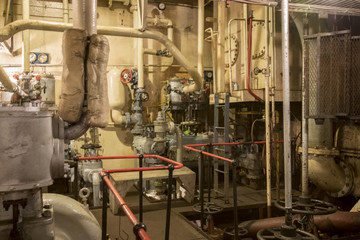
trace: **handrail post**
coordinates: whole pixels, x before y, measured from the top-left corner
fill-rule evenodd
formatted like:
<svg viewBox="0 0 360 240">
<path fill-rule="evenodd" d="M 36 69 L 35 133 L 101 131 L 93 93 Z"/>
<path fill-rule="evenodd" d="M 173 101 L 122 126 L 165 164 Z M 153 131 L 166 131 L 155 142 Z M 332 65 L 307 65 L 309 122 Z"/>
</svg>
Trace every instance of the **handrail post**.
<svg viewBox="0 0 360 240">
<path fill-rule="evenodd" d="M 173 176 L 174 166 L 173 164 L 169 164 L 168 167 L 169 172 L 168 179 L 168 189 L 167 204 L 166 221 L 165 239 L 165 240 L 169 240 L 170 228 L 171 207 L 172 193 L 172 186 Z"/>
<path fill-rule="evenodd" d="M 105 174 L 103 176 L 102 174 L 102 179 L 103 195 L 102 212 L 102 240 L 106 240 L 107 238 L 107 202 L 107 197 L 108 191 L 106 182 L 104 181 L 104 177 L 106 177 L 109 175 Z"/>
<path fill-rule="evenodd" d="M 211 196 L 211 160 L 209 156 L 207 157 L 208 161 L 208 201 L 210 204 Z M 212 145 L 210 142 L 208 145 L 208 152 L 212 153 Z"/>
<path fill-rule="evenodd" d="M 232 167 L 233 189 L 233 199 L 234 217 L 234 229 L 235 237 L 234 239 L 238 240 L 238 220 L 237 197 L 237 191 L 236 176 L 237 172 L 236 169 L 237 165 L 237 161 L 235 160 L 233 160 L 232 163 Z"/>
<path fill-rule="evenodd" d="M 143 172 L 141 171 L 139 171 L 139 218 L 140 222 L 143 222 Z M 142 168 L 143 166 L 143 161 L 144 157 L 141 153 L 141 155 L 139 155 L 139 167 Z"/>
<path fill-rule="evenodd" d="M 204 171 L 204 156 L 202 153 L 202 151 L 200 151 L 200 180 L 199 184 L 200 192 L 199 190 L 200 198 L 200 204 L 201 208 L 200 213 L 201 228 L 203 231 L 204 223 L 204 180 L 205 176 Z"/>
<path fill-rule="evenodd" d="M 74 167 L 74 198 L 77 202 L 78 198 L 78 192 L 79 194 L 78 185 L 78 169 L 79 157 L 75 156 L 77 157 L 74 157 L 75 166 Z"/>
</svg>

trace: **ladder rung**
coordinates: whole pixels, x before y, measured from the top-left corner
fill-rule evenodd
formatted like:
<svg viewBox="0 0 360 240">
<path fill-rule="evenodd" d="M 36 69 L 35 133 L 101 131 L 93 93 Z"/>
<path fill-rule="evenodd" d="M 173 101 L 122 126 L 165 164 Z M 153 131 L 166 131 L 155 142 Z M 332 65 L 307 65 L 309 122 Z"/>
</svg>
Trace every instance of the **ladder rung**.
<svg viewBox="0 0 360 240">
<path fill-rule="evenodd" d="M 215 106 L 218 108 L 225 107 L 225 104 L 220 104 Z"/>
<path fill-rule="evenodd" d="M 217 169 L 215 169 L 215 171 L 221 173 L 225 174 L 227 172 Z"/>
<path fill-rule="evenodd" d="M 225 129 L 225 127 L 214 127 L 217 129 Z"/>
<path fill-rule="evenodd" d="M 221 191 L 214 189 L 214 192 L 224 195 L 225 194 Z"/>
</svg>

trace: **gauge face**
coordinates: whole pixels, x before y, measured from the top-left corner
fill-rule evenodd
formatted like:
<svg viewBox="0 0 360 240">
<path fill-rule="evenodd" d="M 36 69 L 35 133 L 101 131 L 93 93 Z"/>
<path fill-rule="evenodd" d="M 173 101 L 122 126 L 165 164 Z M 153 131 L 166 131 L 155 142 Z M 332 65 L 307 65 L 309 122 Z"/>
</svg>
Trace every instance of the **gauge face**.
<svg viewBox="0 0 360 240">
<path fill-rule="evenodd" d="M 166 4 L 162 2 L 158 4 L 158 9 L 163 11 L 164 10 L 166 9 Z"/>
<path fill-rule="evenodd" d="M 37 59 L 37 57 L 35 53 L 31 52 L 29 56 L 31 64 L 32 63 L 34 63 Z"/>
<path fill-rule="evenodd" d="M 44 63 L 48 61 L 48 56 L 46 54 L 42 53 L 41 53 L 38 57 L 39 62 Z"/>
<path fill-rule="evenodd" d="M 210 71 L 209 70 L 206 74 L 206 77 L 210 79 L 211 78 L 213 77 L 213 73 Z"/>
</svg>

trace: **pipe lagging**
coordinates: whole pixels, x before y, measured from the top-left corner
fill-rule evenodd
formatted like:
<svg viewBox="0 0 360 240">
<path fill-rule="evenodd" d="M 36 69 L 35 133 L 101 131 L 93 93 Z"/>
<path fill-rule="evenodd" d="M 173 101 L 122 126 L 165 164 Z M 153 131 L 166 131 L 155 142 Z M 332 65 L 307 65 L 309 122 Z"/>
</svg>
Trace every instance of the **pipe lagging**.
<svg viewBox="0 0 360 240">
<path fill-rule="evenodd" d="M 65 139 L 68 140 L 73 140 L 78 138 L 83 135 L 87 131 L 89 127 L 86 123 L 87 115 L 86 113 L 83 113 L 81 116 L 80 120 L 77 123 L 70 126 L 64 130 Z"/>
<path fill-rule="evenodd" d="M 358 231 L 360 228 L 360 212 L 352 212 L 338 211 L 334 213 L 327 215 L 314 215 L 314 220 L 315 224 L 320 231 L 325 232 L 331 232 Z M 270 218 L 255 220 L 246 221 L 239 224 L 239 227 L 243 227 L 248 230 L 250 236 L 256 236 L 257 232 L 262 229 L 266 229 L 275 227 L 279 227 L 283 225 L 285 221 L 285 217 L 273 217 L 275 218 Z M 294 221 L 299 221 L 303 218 L 299 215 L 294 215 L 293 218 Z"/>
<path fill-rule="evenodd" d="M 169 40 L 166 36 L 158 32 L 154 32 L 146 30 L 142 32 L 137 29 L 124 27 L 117 27 L 97 26 L 98 34 L 105 35 L 128 37 L 143 38 L 147 38 L 156 40 L 163 44 L 172 54 L 179 63 L 181 65 L 185 68 L 193 79 L 195 83 L 189 86 L 185 86 L 183 90 L 185 92 L 191 92 L 200 90 L 202 81 L 200 73 L 192 65 L 174 44 L 173 42 Z M 72 28 L 72 24 L 66 23 L 58 23 L 45 21 L 35 20 L 18 20 L 5 26 L 0 29 L 0 42 L 4 41 L 8 39 L 16 33 L 27 29 L 49 31 L 54 31 L 61 32 L 67 29 Z"/>
</svg>

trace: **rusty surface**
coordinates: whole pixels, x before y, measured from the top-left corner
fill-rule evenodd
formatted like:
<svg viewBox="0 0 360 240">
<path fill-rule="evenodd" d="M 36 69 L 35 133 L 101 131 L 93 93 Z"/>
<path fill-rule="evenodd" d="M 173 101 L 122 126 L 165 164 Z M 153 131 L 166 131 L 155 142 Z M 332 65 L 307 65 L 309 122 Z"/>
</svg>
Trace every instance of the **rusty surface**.
<svg viewBox="0 0 360 240">
<path fill-rule="evenodd" d="M 315 216 L 314 217 L 315 224 L 320 231 L 325 232 L 346 232 L 359 231 L 360 227 L 360 212 L 347 212 L 339 211 L 329 215 L 325 215 Z M 284 217 L 276 217 L 274 218 L 263 219 L 257 220 L 252 220 L 244 222 L 238 225 L 245 228 L 249 231 L 249 235 L 255 236 L 258 231 L 265 228 L 280 227 L 285 222 Z M 293 221 L 300 220 L 300 215 L 293 215 Z"/>
</svg>

